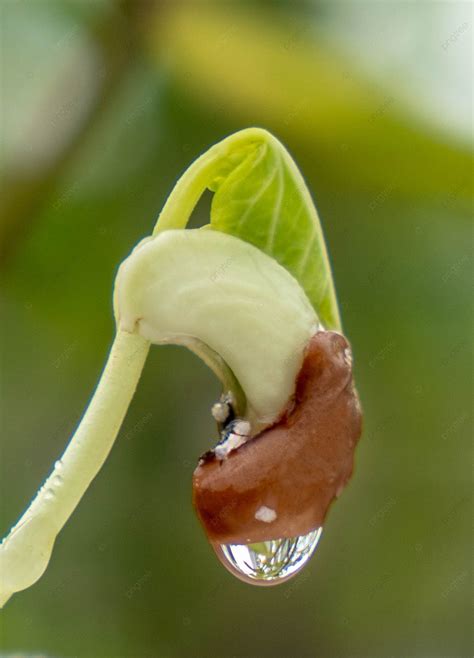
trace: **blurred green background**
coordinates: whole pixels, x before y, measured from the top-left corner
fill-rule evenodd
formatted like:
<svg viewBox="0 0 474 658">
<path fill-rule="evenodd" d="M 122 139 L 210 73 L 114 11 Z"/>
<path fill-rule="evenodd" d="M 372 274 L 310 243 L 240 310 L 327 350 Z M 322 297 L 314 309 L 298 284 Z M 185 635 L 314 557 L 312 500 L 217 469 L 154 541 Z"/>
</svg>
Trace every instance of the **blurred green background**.
<svg viewBox="0 0 474 658">
<path fill-rule="evenodd" d="M 461 657 L 471 656 L 471 565 L 472 235 L 472 4 L 463 2 L 187 2 L 2 0 L 2 108 L 1 149 L 2 342 L 1 533 L 7 532 L 61 453 L 94 388 L 114 333 L 110 294 L 117 266 L 140 238 L 148 234 L 173 183 L 194 157 L 234 130 L 254 124 L 270 129 L 286 144 L 300 166 L 317 203 L 331 255 L 345 329 L 354 347 L 356 378 L 365 413 L 365 433 L 358 449 L 355 478 L 331 513 L 315 558 L 301 576 L 280 587 L 260 590 L 237 581 L 218 564 L 192 511 L 191 475 L 199 455 L 213 443 L 216 431 L 208 409 L 220 392 L 217 380 L 194 355 L 176 347 L 153 348 L 138 390 L 112 454 L 58 540 L 48 571 L 34 587 L 13 597 L 1 615 L 1 651 L 70 658 Z M 196 226 L 207 221 L 208 199 L 203 199 L 192 218 Z"/>
</svg>

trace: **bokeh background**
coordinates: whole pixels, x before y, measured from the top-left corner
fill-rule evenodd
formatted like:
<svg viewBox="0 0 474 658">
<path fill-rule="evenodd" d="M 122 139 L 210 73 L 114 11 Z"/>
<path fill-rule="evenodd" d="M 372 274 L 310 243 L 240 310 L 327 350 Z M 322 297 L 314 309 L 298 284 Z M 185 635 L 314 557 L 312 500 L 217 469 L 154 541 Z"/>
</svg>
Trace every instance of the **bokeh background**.
<svg viewBox="0 0 474 658">
<path fill-rule="evenodd" d="M 274 132 L 287 146 L 302 169 L 319 209 L 333 264 L 345 329 L 353 344 L 357 381 L 365 412 L 365 432 L 358 451 L 355 478 L 332 510 L 315 558 L 300 577 L 276 589 L 252 588 L 234 579 L 217 562 L 194 515 L 190 498 L 192 472 L 199 455 L 213 443 L 216 432 L 208 409 L 220 392 L 217 380 L 194 355 L 176 347 L 153 348 L 135 398 L 110 458 L 59 538 L 48 571 L 34 587 L 13 597 L 1 615 L 1 652 L 77 658 L 228 658 L 391 657 L 458 658 L 471 656 L 471 557 L 472 243 L 472 5 L 468 2 L 189 2 L 1 0 L 2 343 L 1 532 L 6 533 L 47 474 L 78 421 L 101 371 L 114 331 L 110 294 L 118 265 L 140 238 L 147 235 L 176 178 L 198 154 L 235 129 L 257 124 Z M 194 213 L 193 225 L 206 223 L 210 200 L 205 198 Z"/>
</svg>

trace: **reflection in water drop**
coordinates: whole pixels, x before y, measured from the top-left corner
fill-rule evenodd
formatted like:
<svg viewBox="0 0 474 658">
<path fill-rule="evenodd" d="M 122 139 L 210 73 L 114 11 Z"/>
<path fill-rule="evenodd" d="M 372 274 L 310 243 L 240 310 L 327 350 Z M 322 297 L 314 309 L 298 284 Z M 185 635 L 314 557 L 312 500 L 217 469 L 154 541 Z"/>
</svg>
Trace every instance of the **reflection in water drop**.
<svg viewBox="0 0 474 658">
<path fill-rule="evenodd" d="M 322 532 L 322 526 L 305 535 L 292 538 L 284 538 L 246 545 L 234 544 L 219 545 L 215 543 L 214 548 L 219 558 L 226 568 L 237 577 L 246 582 L 256 585 L 273 585 L 282 583 L 298 573 L 309 560 L 317 545 Z"/>
</svg>

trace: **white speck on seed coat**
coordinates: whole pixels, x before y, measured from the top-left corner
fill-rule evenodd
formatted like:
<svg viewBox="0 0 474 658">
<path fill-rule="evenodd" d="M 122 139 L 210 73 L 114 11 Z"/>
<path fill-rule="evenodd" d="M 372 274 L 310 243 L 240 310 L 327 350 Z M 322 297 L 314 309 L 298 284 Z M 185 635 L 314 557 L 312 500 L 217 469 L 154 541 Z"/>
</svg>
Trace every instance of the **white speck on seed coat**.
<svg viewBox="0 0 474 658">
<path fill-rule="evenodd" d="M 351 349 L 348 347 L 349 348 L 345 348 L 343 356 L 345 362 L 347 366 L 352 366 L 353 361 Z"/>
<path fill-rule="evenodd" d="M 230 412 L 229 405 L 224 402 L 216 402 L 212 407 L 211 411 L 212 415 L 217 422 L 222 423 L 228 418 Z"/>
<path fill-rule="evenodd" d="M 242 445 L 248 440 L 250 432 L 250 422 L 241 420 L 236 422 L 233 427 L 233 431 L 220 443 L 214 448 L 214 453 L 217 459 L 221 460 L 226 459 L 230 452 L 231 452 Z"/>
<path fill-rule="evenodd" d="M 277 517 L 277 513 L 272 509 L 265 506 L 261 506 L 254 515 L 256 519 L 266 523 L 270 523 L 274 521 Z"/>
</svg>

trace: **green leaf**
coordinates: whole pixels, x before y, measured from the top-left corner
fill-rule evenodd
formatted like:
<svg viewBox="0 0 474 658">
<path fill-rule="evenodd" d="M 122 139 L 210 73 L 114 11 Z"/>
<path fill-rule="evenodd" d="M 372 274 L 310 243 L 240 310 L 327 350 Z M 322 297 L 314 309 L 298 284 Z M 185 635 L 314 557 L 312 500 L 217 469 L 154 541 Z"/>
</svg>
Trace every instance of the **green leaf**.
<svg viewBox="0 0 474 658">
<path fill-rule="evenodd" d="M 171 228 L 183 228 L 203 191 L 207 188 L 215 193 L 212 203 L 210 228 L 230 234 L 250 243 L 272 257 L 290 272 L 301 285 L 325 328 L 340 329 L 340 321 L 331 272 L 319 218 L 306 185 L 296 165 L 282 144 L 266 130 L 251 128 L 234 134 L 213 147 L 191 165 L 177 184 L 170 196 L 157 223 L 155 233 Z"/>
<path fill-rule="evenodd" d="M 232 234 L 255 245 L 279 262 L 299 281 L 326 328 L 339 328 L 340 324 L 331 273 L 321 228 L 316 210 L 304 181 L 295 164 L 282 144 L 268 133 L 261 131 L 262 139 L 230 174 L 216 183 L 211 212 L 211 227 Z"/>
</svg>

